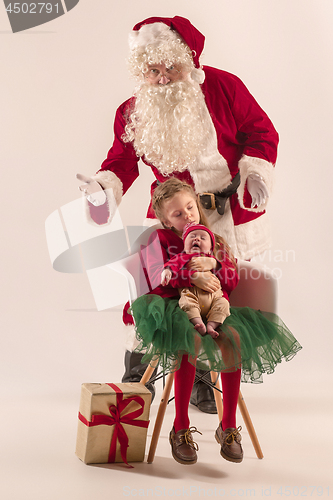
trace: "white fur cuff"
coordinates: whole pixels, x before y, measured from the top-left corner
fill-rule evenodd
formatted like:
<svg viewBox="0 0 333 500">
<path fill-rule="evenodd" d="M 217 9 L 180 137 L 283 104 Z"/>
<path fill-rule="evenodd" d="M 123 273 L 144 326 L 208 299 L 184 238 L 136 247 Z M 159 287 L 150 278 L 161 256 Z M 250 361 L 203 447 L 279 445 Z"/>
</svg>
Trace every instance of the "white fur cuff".
<svg viewBox="0 0 333 500">
<path fill-rule="evenodd" d="M 120 203 L 122 198 L 123 189 L 122 188 L 122 184 L 120 180 L 113 172 L 109 171 L 100 171 L 94 176 L 91 177 L 96 181 L 102 186 L 104 190 L 112 189 L 114 198 L 118 207 Z"/>
<path fill-rule="evenodd" d="M 123 189 L 122 188 L 122 183 L 120 180 L 113 172 L 107 170 L 105 171 L 100 171 L 95 175 L 91 177 L 100 184 L 104 190 L 106 196 L 107 202 L 107 206 L 106 210 L 105 221 L 101 224 L 109 224 L 112 220 L 112 219 L 117 207 L 121 203 Z M 95 225 L 95 223 L 91 218 L 89 206 L 89 202 L 85 199 L 86 210 L 85 210 L 87 219 L 89 223 Z"/>
<path fill-rule="evenodd" d="M 274 173 L 274 165 L 267 161 L 260 158 L 243 155 L 243 156 L 239 162 L 239 168 L 241 180 L 240 185 L 237 191 L 240 205 L 244 209 L 249 210 L 255 212 L 261 212 L 266 209 L 268 200 L 267 200 L 259 207 L 254 208 L 244 207 L 244 200 L 245 188 L 248 176 L 251 174 L 257 174 L 261 177 L 264 182 L 268 190 L 268 194 L 270 197 L 273 189 Z"/>
</svg>

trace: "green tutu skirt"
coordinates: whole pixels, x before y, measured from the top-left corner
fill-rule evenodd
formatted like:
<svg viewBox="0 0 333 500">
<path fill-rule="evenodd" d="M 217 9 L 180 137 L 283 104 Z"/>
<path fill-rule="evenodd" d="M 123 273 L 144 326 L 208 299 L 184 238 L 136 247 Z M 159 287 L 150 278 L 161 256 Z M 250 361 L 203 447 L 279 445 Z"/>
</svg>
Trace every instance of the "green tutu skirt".
<svg viewBox="0 0 333 500">
<path fill-rule="evenodd" d="M 218 329 L 219 335 L 215 340 L 209 335 L 202 335 L 197 332 L 185 313 L 179 307 L 177 298 L 165 298 L 151 294 L 142 296 L 135 300 L 130 309 L 135 321 L 136 333 L 139 345 L 136 349 L 137 352 L 144 352 L 142 363 L 149 363 L 158 356 L 160 365 L 166 370 L 173 371 L 178 369 L 183 355 L 188 353 L 189 359 L 197 368 L 213 371 L 234 371 L 238 368 L 242 368 L 242 382 L 250 382 L 257 383 L 262 382 L 262 373 L 273 373 L 277 364 L 284 360 L 289 361 L 302 348 L 291 332 L 276 314 L 252 309 L 247 307 L 242 308 L 230 307 L 230 315 Z"/>
</svg>

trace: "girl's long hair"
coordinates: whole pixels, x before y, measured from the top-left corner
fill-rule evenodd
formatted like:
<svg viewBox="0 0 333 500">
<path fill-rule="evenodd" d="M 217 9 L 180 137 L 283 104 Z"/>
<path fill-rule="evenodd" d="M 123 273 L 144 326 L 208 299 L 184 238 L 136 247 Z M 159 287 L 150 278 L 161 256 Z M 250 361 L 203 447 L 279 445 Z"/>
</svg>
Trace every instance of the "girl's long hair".
<svg viewBox="0 0 333 500">
<path fill-rule="evenodd" d="M 164 202 L 172 198 L 178 193 L 182 191 L 187 191 L 192 196 L 194 201 L 196 202 L 200 217 L 199 223 L 209 228 L 209 224 L 198 197 L 190 185 L 174 177 L 173 177 L 158 185 L 153 194 L 152 199 L 152 207 L 157 218 L 161 221 L 162 225 L 166 228 L 163 222 L 164 216 Z M 218 260 L 222 261 L 225 254 L 230 259 L 236 268 L 237 268 L 236 260 L 231 251 L 230 247 L 223 237 L 214 233 L 215 239 L 214 255 Z"/>
</svg>

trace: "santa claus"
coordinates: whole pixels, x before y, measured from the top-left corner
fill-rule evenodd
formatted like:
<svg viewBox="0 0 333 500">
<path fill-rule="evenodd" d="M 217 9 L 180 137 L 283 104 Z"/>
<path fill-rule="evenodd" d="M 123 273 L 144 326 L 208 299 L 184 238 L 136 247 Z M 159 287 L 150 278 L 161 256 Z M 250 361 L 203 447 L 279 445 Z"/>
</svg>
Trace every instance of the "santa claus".
<svg viewBox="0 0 333 500">
<path fill-rule="evenodd" d="M 112 220 L 114 201 L 119 205 L 122 197 L 139 175 L 138 162 L 140 158 L 153 172 L 156 179 L 151 187 L 151 191 L 170 176 L 174 176 L 192 185 L 201 198 L 211 229 L 226 239 L 236 257 L 248 259 L 266 250 L 270 244 L 270 232 L 265 209 L 272 190 L 274 167 L 277 153 L 278 135 L 271 121 L 241 81 L 234 75 L 215 68 L 200 65 L 199 59 L 203 49 L 205 38 L 187 19 L 178 16 L 171 18 L 151 17 L 134 26 L 129 41 L 130 45 L 129 68 L 138 83 L 133 96 L 117 109 L 114 126 L 114 142 L 98 173 L 90 178 L 78 174 L 78 178 L 85 182 L 80 188 L 87 195 L 89 219 L 98 224 L 107 224 Z M 132 354 L 128 368 L 134 373 L 138 366 Z M 152 223 L 157 222 L 150 205 L 146 216 Z"/>
</svg>

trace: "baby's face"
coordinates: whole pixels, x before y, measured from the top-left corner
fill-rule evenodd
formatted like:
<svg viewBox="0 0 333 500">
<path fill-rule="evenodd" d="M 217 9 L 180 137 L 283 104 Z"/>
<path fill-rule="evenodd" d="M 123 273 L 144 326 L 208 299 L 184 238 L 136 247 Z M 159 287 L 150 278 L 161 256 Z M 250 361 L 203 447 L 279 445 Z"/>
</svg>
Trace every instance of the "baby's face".
<svg viewBox="0 0 333 500">
<path fill-rule="evenodd" d="M 212 244 L 210 235 L 205 230 L 199 229 L 198 230 L 194 230 L 189 233 L 185 239 L 184 244 L 184 249 L 185 253 L 210 253 Z"/>
</svg>

